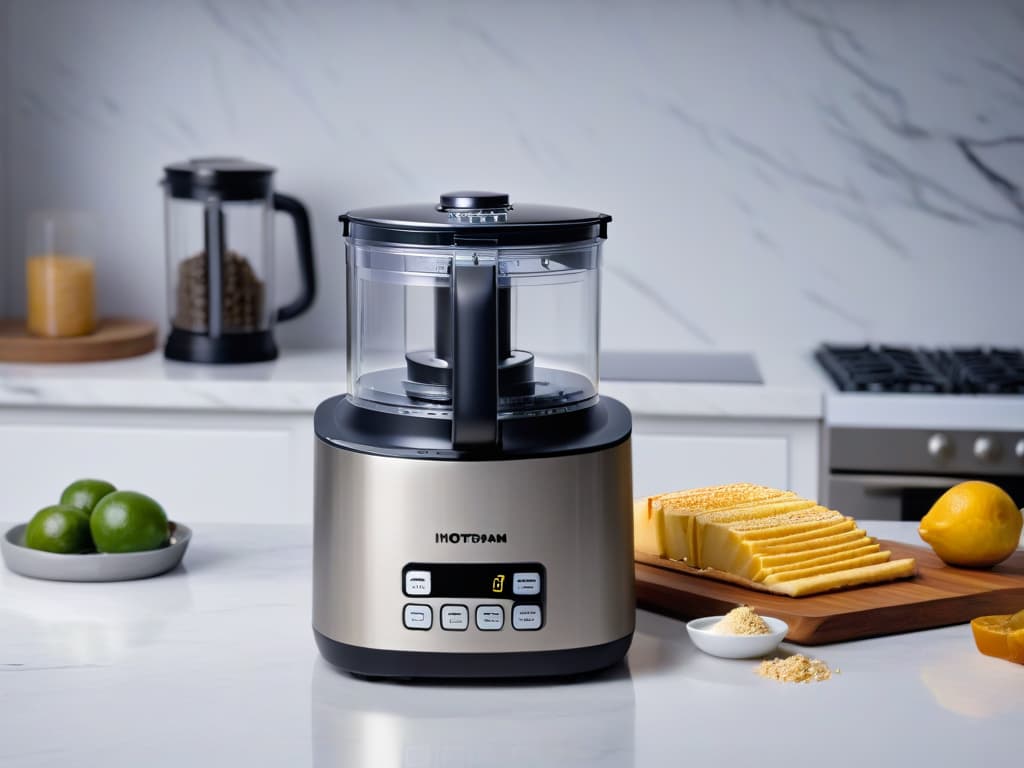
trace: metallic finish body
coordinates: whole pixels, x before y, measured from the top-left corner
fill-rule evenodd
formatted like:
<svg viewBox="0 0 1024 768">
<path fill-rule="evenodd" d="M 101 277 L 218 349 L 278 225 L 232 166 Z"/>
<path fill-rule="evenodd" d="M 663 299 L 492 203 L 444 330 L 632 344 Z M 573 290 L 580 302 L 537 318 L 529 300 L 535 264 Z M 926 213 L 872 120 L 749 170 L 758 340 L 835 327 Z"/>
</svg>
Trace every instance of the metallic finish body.
<svg viewBox="0 0 1024 768">
<path fill-rule="evenodd" d="M 629 439 L 605 449 L 558 457 L 494 461 L 443 461 L 376 456 L 336 447 L 317 438 L 316 461 L 314 560 L 314 628 L 327 637 L 345 644 L 382 650 L 469 653 L 541 651 L 580 648 L 619 640 L 632 634 L 635 622 L 633 562 L 631 448 Z M 460 600 L 403 596 L 402 569 L 408 562 L 467 563 L 540 562 L 546 567 L 546 604 L 543 628 L 535 631 L 515 631 L 511 625 L 512 600 Z M 471 618 L 478 604 L 497 603 L 505 606 L 505 627 L 499 631 L 443 631 L 440 626 L 440 605 L 455 602 L 467 604 Z M 410 631 L 403 626 L 403 606 L 410 602 L 433 606 L 434 620 L 430 631 Z M 507 544 L 435 543 L 436 532 L 507 533 Z"/>
</svg>

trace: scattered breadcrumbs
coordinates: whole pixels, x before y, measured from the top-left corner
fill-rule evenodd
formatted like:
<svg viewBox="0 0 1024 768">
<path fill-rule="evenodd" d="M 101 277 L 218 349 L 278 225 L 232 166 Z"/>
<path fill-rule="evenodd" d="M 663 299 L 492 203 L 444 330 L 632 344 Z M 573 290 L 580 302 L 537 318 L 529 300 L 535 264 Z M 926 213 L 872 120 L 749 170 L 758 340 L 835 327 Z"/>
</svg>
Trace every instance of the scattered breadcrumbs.
<svg viewBox="0 0 1024 768">
<path fill-rule="evenodd" d="M 710 631 L 715 634 L 726 635 L 755 635 L 768 634 L 771 630 L 765 621 L 750 606 L 740 606 L 728 612 L 719 622 L 712 626 Z"/>
<path fill-rule="evenodd" d="M 767 660 L 762 661 L 758 670 L 759 675 L 782 682 L 807 683 L 828 680 L 833 674 L 825 662 L 815 659 L 811 659 L 801 654 L 796 654 L 787 658 Z"/>
</svg>

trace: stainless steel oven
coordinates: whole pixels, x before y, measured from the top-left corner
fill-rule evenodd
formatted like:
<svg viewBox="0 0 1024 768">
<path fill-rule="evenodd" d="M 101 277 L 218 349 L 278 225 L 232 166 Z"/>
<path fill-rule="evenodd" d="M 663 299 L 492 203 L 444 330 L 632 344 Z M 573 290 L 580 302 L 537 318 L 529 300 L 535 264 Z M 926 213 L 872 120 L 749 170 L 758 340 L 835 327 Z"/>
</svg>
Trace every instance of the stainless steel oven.
<svg viewBox="0 0 1024 768">
<path fill-rule="evenodd" d="M 985 480 L 1001 486 L 1018 505 L 1024 504 L 1024 431 L 933 430 L 925 429 L 833 426 L 827 429 L 825 443 L 827 474 L 824 485 L 828 505 L 858 519 L 920 520 L 938 497 L 950 487 L 964 480 Z"/>
</svg>

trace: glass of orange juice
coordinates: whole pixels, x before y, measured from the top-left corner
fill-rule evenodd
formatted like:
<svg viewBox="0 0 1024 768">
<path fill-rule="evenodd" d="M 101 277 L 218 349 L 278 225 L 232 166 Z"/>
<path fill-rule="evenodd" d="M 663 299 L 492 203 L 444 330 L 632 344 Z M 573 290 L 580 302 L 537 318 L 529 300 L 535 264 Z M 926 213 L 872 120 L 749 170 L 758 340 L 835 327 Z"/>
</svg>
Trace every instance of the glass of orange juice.
<svg viewBox="0 0 1024 768">
<path fill-rule="evenodd" d="M 65 212 L 41 211 L 31 214 L 28 224 L 26 272 L 27 306 L 27 329 L 31 334 L 44 337 L 64 337 L 85 335 L 94 332 L 97 324 L 95 301 L 95 265 L 93 255 L 94 221 L 84 212 Z"/>
</svg>

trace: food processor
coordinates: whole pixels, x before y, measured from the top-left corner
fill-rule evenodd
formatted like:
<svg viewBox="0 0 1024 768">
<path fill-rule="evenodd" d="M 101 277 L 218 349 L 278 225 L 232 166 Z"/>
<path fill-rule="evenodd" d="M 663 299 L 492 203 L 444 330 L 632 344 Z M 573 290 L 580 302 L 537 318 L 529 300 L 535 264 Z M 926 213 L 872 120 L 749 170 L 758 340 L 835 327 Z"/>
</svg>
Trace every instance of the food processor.
<svg viewBox="0 0 1024 768">
<path fill-rule="evenodd" d="M 273 191 L 273 167 L 238 158 L 208 157 L 167 165 L 162 183 L 165 199 L 166 249 L 171 330 L 164 348 L 167 359 L 206 363 L 237 363 L 267 361 L 278 357 L 272 330 L 274 322 L 292 319 L 309 309 L 314 300 L 316 286 L 309 214 L 299 199 Z M 299 296 L 287 305 L 274 309 L 274 240 L 273 229 L 274 211 L 284 211 L 294 222 L 301 288 Z"/>
<path fill-rule="evenodd" d="M 504 193 L 461 191 L 441 195 L 439 202 L 354 210 L 340 217 L 346 244 L 348 331 L 348 393 L 324 400 L 315 412 L 314 631 L 321 654 L 337 667 L 368 677 L 509 677 L 579 674 L 619 662 L 631 643 L 635 619 L 631 501 L 631 415 L 623 403 L 598 395 L 600 260 L 610 215 L 572 208 L 515 203 Z"/>
</svg>

